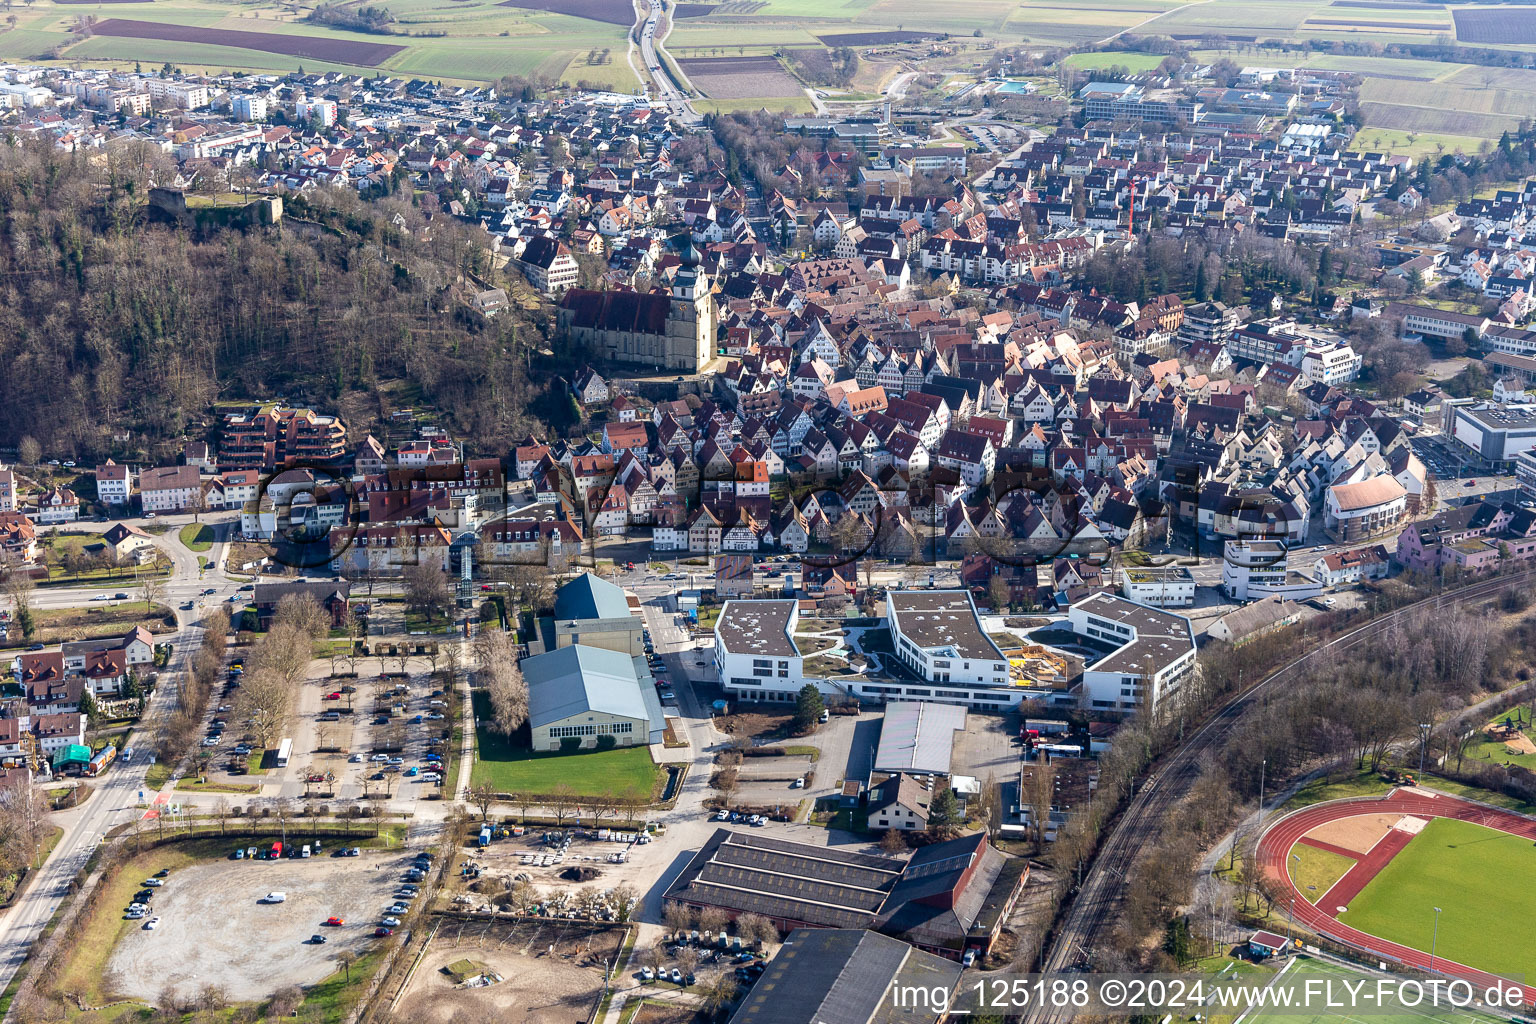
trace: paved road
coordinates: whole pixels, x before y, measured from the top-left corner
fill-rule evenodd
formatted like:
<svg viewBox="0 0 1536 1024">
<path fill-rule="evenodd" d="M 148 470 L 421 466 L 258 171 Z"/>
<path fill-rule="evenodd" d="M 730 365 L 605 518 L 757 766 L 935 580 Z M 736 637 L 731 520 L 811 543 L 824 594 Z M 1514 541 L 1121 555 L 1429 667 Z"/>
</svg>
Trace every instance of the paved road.
<svg viewBox="0 0 1536 1024">
<path fill-rule="evenodd" d="M 641 17 L 638 33 L 641 56 L 645 71 L 655 87 L 658 96 L 666 102 L 674 115 L 691 128 L 702 124 L 702 118 L 692 106 L 686 94 L 676 86 L 662 64 L 658 51 L 664 49 L 665 36 L 670 33 L 672 21 L 668 18 L 665 30 L 658 35 L 658 29 L 661 24 L 661 0 L 652 0 L 648 10 Z"/>
<path fill-rule="evenodd" d="M 65 834 L 17 904 L 0 919 L 0 988 L 4 988 L 24 961 L 45 924 L 57 910 L 72 880 L 110 829 L 143 813 L 139 803 L 154 796 L 144 790 L 144 780 L 149 760 L 146 733 L 134 737 L 132 760 L 120 760 L 102 778 L 91 781 L 92 792 L 82 807 L 56 817 Z M 200 612 L 177 610 L 180 631 L 174 637 L 175 653 L 145 712 L 146 722 L 167 716 L 174 707 L 178 689 L 171 681 L 185 670 L 202 640 L 202 628 L 194 619 Z M 157 546 L 172 559 L 175 571 L 164 587 L 165 599 L 175 607 L 207 588 L 199 577 L 197 556 L 180 545 L 174 530 L 156 539 Z M 86 588 L 47 588 L 35 592 L 33 603 L 40 607 L 64 607 L 84 603 L 105 588 L 94 586 Z M 213 572 L 208 583 L 223 592 L 234 592 L 239 585 Z M 71 524 L 70 528 L 105 529 L 111 524 Z M 208 553 L 208 558 L 222 557 L 223 541 Z"/>
</svg>

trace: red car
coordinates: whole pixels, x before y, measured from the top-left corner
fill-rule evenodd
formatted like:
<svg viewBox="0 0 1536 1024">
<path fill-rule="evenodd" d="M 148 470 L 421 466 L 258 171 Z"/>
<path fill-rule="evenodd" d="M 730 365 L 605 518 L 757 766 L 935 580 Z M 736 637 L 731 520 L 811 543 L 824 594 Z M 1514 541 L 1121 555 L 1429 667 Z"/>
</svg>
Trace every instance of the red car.
<svg viewBox="0 0 1536 1024">
<path fill-rule="evenodd" d="M 393 930 L 389 928 L 380 926 L 376 928 L 373 934 L 376 938 L 388 937 L 393 934 Z"/>
<path fill-rule="evenodd" d="M 324 923 L 326 926 L 337 927 L 344 925 L 344 921 L 341 917 L 333 916 L 327 919 Z"/>
<path fill-rule="evenodd" d="M 338 700 L 342 699 L 342 694 L 338 691 L 325 695 L 324 700 L 330 701 L 333 700 Z"/>
</svg>

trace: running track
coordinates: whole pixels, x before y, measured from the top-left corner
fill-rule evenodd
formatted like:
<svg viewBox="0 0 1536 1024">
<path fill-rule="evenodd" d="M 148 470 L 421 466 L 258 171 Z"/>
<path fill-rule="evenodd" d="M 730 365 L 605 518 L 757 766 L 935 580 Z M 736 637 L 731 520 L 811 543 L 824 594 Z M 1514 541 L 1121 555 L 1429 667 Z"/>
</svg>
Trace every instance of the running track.
<svg viewBox="0 0 1536 1024">
<path fill-rule="evenodd" d="M 1293 903 L 1295 920 L 1318 933 L 1423 971 L 1429 971 L 1429 953 L 1394 943 L 1339 923 L 1333 915 L 1335 905 L 1347 905 L 1348 900 L 1332 897 L 1354 896 L 1407 841 L 1392 842 L 1390 833 L 1327 893 L 1328 907 L 1313 906 L 1292 884 L 1286 866 L 1290 849 L 1308 831 L 1331 821 L 1363 814 L 1393 812 L 1426 818 L 1443 817 L 1472 822 L 1536 841 L 1536 820 L 1443 795 L 1431 796 L 1396 788 L 1385 797 L 1348 799 L 1307 807 L 1280 818 L 1268 827 L 1259 842 L 1258 856 L 1268 874 L 1298 896 Z M 1487 987 L 1505 979 L 1438 956 L 1434 957 L 1434 971 Z M 1536 1003 L 1536 987 L 1522 984 L 1526 1005 Z M 1361 877 L 1351 891 L 1341 888 L 1357 874 Z"/>
</svg>

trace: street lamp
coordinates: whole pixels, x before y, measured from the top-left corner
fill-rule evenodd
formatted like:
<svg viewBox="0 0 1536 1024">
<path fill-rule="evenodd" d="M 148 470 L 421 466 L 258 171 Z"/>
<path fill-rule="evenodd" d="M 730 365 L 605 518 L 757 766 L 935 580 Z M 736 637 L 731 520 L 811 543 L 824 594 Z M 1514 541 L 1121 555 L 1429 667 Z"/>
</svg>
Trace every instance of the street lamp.
<svg viewBox="0 0 1536 1024">
<path fill-rule="evenodd" d="M 1429 971 L 1434 972 L 1434 960 L 1438 929 L 1438 922 L 1441 911 L 1441 907 L 1435 906 L 1433 909 L 1435 913 L 1429 964 Z"/>
<path fill-rule="evenodd" d="M 1261 761 L 1261 772 L 1258 814 L 1258 830 L 1261 835 L 1265 809 L 1264 802 L 1265 776 L 1267 769 L 1267 758 Z"/>
</svg>

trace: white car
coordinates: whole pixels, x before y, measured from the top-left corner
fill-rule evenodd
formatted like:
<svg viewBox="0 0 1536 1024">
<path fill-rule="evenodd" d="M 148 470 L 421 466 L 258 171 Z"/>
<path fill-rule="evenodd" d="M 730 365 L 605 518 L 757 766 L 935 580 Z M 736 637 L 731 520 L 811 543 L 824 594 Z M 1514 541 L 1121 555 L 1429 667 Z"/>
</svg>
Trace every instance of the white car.
<svg viewBox="0 0 1536 1024">
<path fill-rule="evenodd" d="M 146 921 L 142 926 L 144 930 L 153 930 L 157 928 L 161 920 L 160 916 L 155 916 Z"/>
<path fill-rule="evenodd" d="M 380 753 L 371 756 L 369 760 L 374 763 L 387 763 L 390 759 L 388 755 Z"/>
<path fill-rule="evenodd" d="M 148 878 L 142 884 L 143 886 L 151 888 L 157 888 L 164 885 L 164 880 L 159 878 Z"/>
<path fill-rule="evenodd" d="M 259 901 L 268 904 L 276 904 L 286 902 L 286 892 L 274 891 L 267 894 Z"/>
</svg>

